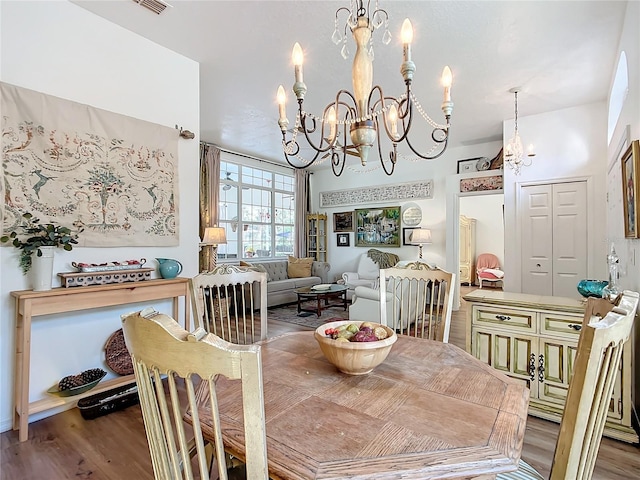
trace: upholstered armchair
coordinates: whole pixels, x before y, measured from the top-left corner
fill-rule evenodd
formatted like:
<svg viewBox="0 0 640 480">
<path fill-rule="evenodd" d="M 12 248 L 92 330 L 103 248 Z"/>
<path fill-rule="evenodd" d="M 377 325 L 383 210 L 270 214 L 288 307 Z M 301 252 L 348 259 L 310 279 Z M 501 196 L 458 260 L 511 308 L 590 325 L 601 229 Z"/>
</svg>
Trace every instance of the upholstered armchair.
<svg viewBox="0 0 640 480">
<path fill-rule="evenodd" d="M 352 299 L 352 303 L 349 307 L 349 321 L 367 321 L 375 323 L 381 323 L 380 298 L 380 292 L 378 288 L 373 288 L 365 286 L 357 286 L 354 291 Z M 398 304 L 393 302 L 393 294 L 390 292 L 385 292 L 386 297 L 387 318 L 395 318 L 399 315 L 393 313 L 394 305 L 397 311 Z"/>
<path fill-rule="evenodd" d="M 477 281 L 481 289 L 484 282 L 489 282 L 495 285 L 499 282 L 503 283 L 504 277 L 504 273 L 501 269 L 498 257 L 493 254 L 487 253 L 483 253 L 478 256 L 476 263 L 476 269 Z"/>
<path fill-rule="evenodd" d="M 360 255 L 355 272 L 346 272 L 342 274 L 342 280 L 348 289 L 347 294 L 347 299 L 352 299 L 356 287 L 367 287 L 371 289 L 375 288 L 377 285 L 380 267 L 365 253 Z"/>
<path fill-rule="evenodd" d="M 380 268 L 385 268 L 395 265 L 399 260 L 397 255 L 380 251 L 376 249 L 370 249 L 365 253 L 361 254 L 357 262 L 356 272 L 346 272 L 342 274 L 342 283 L 348 287 L 347 297 L 351 301 L 356 287 L 360 286 L 372 288 L 377 288 Z"/>
</svg>

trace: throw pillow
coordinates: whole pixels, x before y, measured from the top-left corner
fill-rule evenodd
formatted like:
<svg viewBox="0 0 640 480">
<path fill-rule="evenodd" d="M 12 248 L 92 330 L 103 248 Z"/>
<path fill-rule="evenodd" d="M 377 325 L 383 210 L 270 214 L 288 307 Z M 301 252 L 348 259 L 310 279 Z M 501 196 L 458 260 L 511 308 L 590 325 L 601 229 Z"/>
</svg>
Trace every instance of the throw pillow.
<svg viewBox="0 0 640 480">
<path fill-rule="evenodd" d="M 288 268 L 287 273 L 289 278 L 305 278 L 311 276 L 311 269 L 314 258 L 312 257 L 298 258 L 290 256 L 288 258 Z"/>
</svg>

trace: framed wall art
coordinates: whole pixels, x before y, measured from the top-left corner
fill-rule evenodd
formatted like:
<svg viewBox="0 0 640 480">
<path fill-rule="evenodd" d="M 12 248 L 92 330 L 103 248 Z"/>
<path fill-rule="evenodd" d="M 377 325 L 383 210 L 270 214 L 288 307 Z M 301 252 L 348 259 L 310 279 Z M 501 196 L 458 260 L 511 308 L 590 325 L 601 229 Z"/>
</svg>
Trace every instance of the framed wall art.
<svg viewBox="0 0 640 480">
<path fill-rule="evenodd" d="M 639 217 L 640 201 L 638 194 L 640 193 L 640 140 L 634 140 L 621 158 L 622 175 L 623 189 L 622 187 L 625 238 L 640 238 L 640 228 L 638 224 Z"/>
<path fill-rule="evenodd" d="M 457 172 L 458 174 L 478 172 L 479 171 L 483 171 L 489 169 L 490 164 L 490 160 L 486 157 L 478 157 L 470 159 L 460 160 L 457 163 Z"/>
<path fill-rule="evenodd" d="M 334 225 L 334 232 L 353 232 L 353 219 L 354 211 L 349 212 L 333 213 Z"/>
<path fill-rule="evenodd" d="M 402 229 L 403 233 L 403 244 L 404 246 L 411 245 L 417 245 L 414 243 L 412 243 L 411 238 L 413 231 L 418 229 L 421 227 L 405 227 Z"/>
<path fill-rule="evenodd" d="M 401 231 L 401 218 L 400 214 L 401 210 L 401 206 L 394 206 L 392 207 L 387 207 L 360 209 L 355 210 L 356 231 L 355 238 L 355 246 L 368 247 L 378 247 L 382 246 L 391 247 L 400 247 Z"/>
<path fill-rule="evenodd" d="M 338 233 L 337 236 L 337 246 L 342 247 L 346 247 L 350 246 L 350 237 L 348 233 Z"/>
</svg>

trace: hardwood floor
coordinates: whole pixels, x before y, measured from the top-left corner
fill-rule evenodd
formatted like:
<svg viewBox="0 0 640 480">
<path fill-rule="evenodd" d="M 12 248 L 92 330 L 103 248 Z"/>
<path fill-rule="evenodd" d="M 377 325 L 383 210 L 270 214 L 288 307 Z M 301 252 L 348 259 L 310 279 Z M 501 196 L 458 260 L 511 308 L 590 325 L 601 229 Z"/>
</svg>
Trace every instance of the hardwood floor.
<svg viewBox="0 0 640 480">
<path fill-rule="evenodd" d="M 29 428 L 29 440 L 19 444 L 17 432 L 9 431 L 0 435 L 0 479 L 7 480 L 43 479 L 52 480 L 74 479 L 89 480 L 149 480 L 154 479 L 139 405 L 92 420 L 84 420 L 76 408 L 31 424 Z M 599 453 L 593 480 L 637 480 L 640 476 L 640 447 L 609 439 L 604 437 Z M 522 457 L 547 478 L 549 472 L 559 425 L 529 416 Z M 463 303 L 461 310 L 452 315 L 450 342 L 464 348 L 465 312 Z M 269 327 L 269 337 L 292 331 L 306 328 L 286 323 L 270 320 Z M 463 293 L 476 287 L 462 287 Z"/>
</svg>

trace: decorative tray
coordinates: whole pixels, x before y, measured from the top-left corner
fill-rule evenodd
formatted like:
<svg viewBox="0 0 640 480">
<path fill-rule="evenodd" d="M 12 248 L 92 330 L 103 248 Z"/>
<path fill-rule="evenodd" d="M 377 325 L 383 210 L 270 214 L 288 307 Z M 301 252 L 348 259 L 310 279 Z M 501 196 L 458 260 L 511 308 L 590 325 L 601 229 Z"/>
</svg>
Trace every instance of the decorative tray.
<svg viewBox="0 0 640 480">
<path fill-rule="evenodd" d="M 127 260 L 119 262 L 110 262 L 99 264 L 77 263 L 72 261 L 71 265 L 79 272 L 87 273 L 92 272 L 102 272 L 126 270 L 132 270 L 141 269 L 146 262 L 145 258 L 138 260 Z"/>
<path fill-rule="evenodd" d="M 318 284 L 311 287 L 311 290 L 320 291 L 327 290 L 331 289 L 331 284 Z"/>
<path fill-rule="evenodd" d="M 72 388 L 65 390 L 59 390 L 58 383 L 47 390 L 47 393 L 55 395 L 62 397 L 74 396 L 88 391 L 95 387 L 106 375 L 108 373 L 105 371 L 99 378 L 93 381 L 77 387 Z"/>
<path fill-rule="evenodd" d="M 138 269 L 120 270 L 114 271 L 98 272 L 94 273 L 90 272 L 78 272 L 58 273 L 62 283 L 62 287 L 68 288 L 68 287 L 100 285 L 119 283 L 143 281 L 151 278 L 151 273 L 155 270 L 152 268 L 140 268 Z"/>
</svg>

